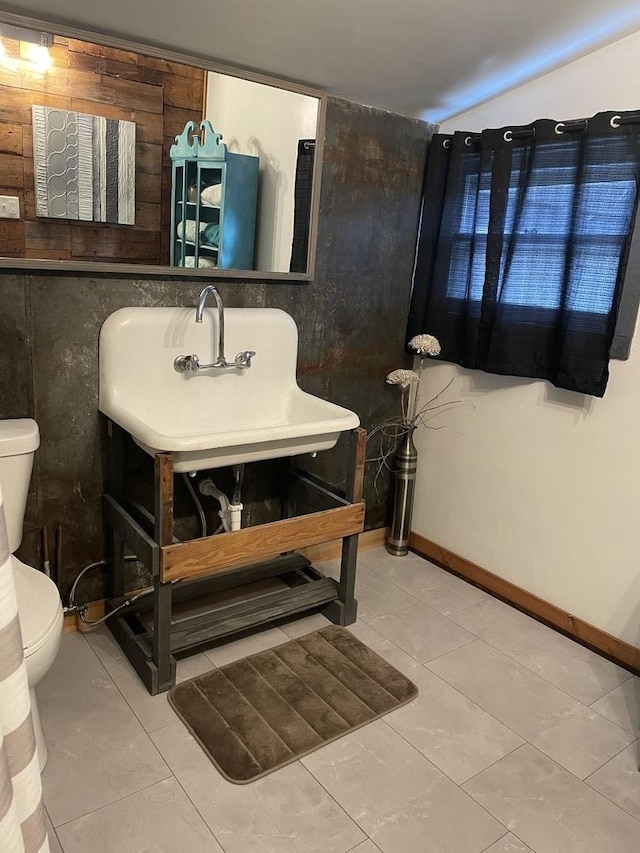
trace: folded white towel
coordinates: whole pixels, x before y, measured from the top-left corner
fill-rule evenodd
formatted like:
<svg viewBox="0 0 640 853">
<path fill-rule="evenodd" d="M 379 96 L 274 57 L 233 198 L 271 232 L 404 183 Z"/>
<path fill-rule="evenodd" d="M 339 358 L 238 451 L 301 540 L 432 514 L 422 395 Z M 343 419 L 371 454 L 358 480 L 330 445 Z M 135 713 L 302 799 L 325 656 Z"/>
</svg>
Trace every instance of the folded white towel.
<svg viewBox="0 0 640 853">
<path fill-rule="evenodd" d="M 196 243 L 196 224 L 195 220 L 189 220 L 189 219 L 184 222 L 179 222 L 177 226 L 177 235 L 180 239 L 184 239 L 193 243 Z M 199 232 L 202 233 L 206 228 L 208 223 L 204 222 L 199 222 Z"/>
<path fill-rule="evenodd" d="M 221 204 L 222 188 L 222 184 L 215 184 L 205 188 L 201 193 L 201 202 L 206 205 L 213 206 L 217 206 Z"/>
<path fill-rule="evenodd" d="M 211 258 L 200 257 L 198 261 L 198 268 L 216 268 L 217 264 Z M 195 256 L 187 256 L 185 259 L 184 266 L 188 268 L 195 268 Z"/>
</svg>

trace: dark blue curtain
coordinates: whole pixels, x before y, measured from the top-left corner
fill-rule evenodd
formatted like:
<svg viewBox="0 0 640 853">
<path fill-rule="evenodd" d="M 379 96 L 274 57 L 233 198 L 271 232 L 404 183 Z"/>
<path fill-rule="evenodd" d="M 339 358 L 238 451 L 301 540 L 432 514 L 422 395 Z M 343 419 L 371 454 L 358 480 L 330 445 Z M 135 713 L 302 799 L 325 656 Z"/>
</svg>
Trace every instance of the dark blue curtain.
<svg viewBox="0 0 640 853">
<path fill-rule="evenodd" d="M 541 119 L 531 126 L 433 136 L 425 176 L 423 209 L 407 338 L 426 330 L 440 340 L 443 360 L 494 373 L 547 379 L 556 386 L 602 397 L 607 384 L 609 353 L 614 332 L 631 233 L 635 219 L 640 179 L 640 113 L 601 113 L 587 120 L 561 123 Z"/>
<path fill-rule="evenodd" d="M 290 272 L 308 272 L 308 253 L 313 179 L 315 146 L 315 140 L 311 139 L 299 140 L 297 156 L 294 192 L 294 216 L 292 250 L 290 262 Z"/>
</svg>

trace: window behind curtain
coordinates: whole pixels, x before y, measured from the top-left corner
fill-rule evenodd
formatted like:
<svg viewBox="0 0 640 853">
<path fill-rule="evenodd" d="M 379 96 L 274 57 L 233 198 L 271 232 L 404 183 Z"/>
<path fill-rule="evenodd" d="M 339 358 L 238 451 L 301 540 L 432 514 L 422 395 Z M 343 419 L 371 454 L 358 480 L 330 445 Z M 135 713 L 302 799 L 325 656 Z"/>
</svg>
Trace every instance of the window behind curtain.
<svg viewBox="0 0 640 853">
<path fill-rule="evenodd" d="M 478 137 L 462 134 L 434 137 L 426 175 L 423 215 L 408 336 L 427 329 L 441 339 L 445 359 L 492 372 L 545 378 L 560 386 L 602 396 L 606 387 L 608 358 L 618 306 L 625 263 L 637 203 L 640 149 L 640 120 L 612 128 L 612 114 L 601 114 L 574 127 L 543 120 L 528 128 L 484 132 Z"/>
</svg>

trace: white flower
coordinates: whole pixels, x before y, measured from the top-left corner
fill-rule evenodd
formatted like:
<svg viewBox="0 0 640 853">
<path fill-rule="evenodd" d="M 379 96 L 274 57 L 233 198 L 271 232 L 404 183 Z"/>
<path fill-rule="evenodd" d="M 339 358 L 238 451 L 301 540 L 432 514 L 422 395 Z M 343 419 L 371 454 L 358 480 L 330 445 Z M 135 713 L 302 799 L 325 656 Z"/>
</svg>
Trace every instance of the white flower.
<svg viewBox="0 0 640 853">
<path fill-rule="evenodd" d="M 413 337 L 409 342 L 408 346 L 422 356 L 426 355 L 433 356 L 439 355 L 441 351 L 440 343 L 437 338 L 429 334 L 420 334 Z"/>
<path fill-rule="evenodd" d="M 404 390 L 413 383 L 419 381 L 418 375 L 415 371 L 408 369 L 396 369 L 387 375 L 386 380 L 387 383 L 399 386 Z"/>
</svg>

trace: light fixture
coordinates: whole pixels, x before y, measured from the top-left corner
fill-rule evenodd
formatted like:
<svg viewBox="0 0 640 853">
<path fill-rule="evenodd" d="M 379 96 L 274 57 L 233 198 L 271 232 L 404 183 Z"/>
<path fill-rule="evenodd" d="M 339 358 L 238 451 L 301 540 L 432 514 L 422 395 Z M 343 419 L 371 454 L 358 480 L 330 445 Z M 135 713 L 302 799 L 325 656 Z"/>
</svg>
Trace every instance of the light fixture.
<svg viewBox="0 0 640 853">
<path fill-rule="evenodd" d="M 0 24 L 0 66 L 12 71 L 29 70 L 44 73 L 51 67 L 52 61 L 48 50 L 53 44 L 54 39 L 52 34 L 6 24 Z M 20 46 L 17 56 L 9 55 L 2 40 L 5 38 L 18 42 Z"/>
</svg>

